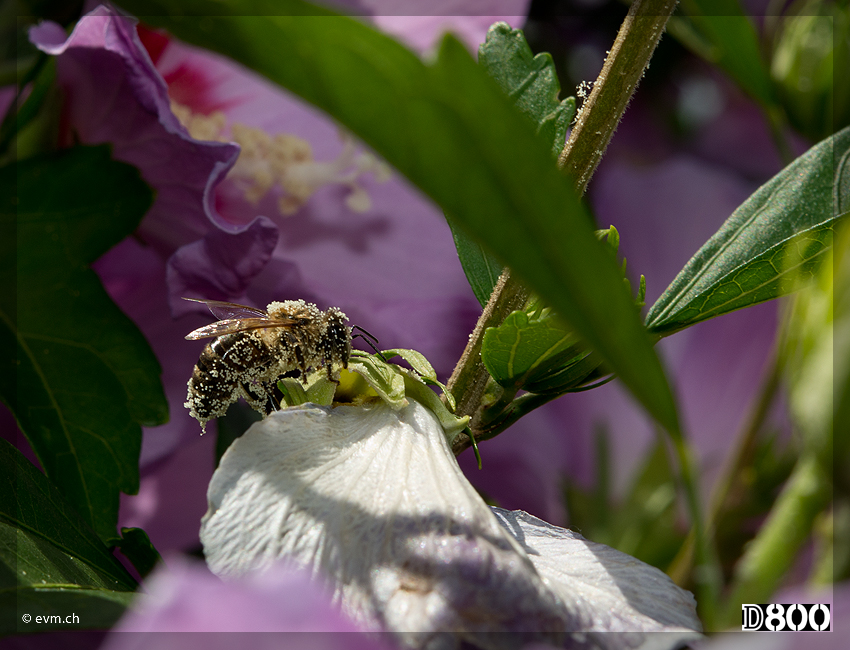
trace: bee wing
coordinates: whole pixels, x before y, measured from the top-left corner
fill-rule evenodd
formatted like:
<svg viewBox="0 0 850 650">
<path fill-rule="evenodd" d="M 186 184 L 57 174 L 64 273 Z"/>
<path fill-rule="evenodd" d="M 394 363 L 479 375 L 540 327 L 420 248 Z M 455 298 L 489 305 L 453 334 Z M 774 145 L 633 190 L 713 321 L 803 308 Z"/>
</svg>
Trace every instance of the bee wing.
<svg viewBox="0 0 850 650">
<path fill-rule="evenodd" d="M 259 318 L 267 318 L 267 313 L 257 308 L 223 301 L 187 298 L 183 297 L 184 300 L 205 304 L 216 318 L 222 321 L 227 320 Z"/>
<path fill-rule="evenodd" d="M 290 319 L 271 319 L 267 317 L 262 318 L 243 318 L 222 320 L 197 329 L 185 336 L 186 340 L 195 340 L 205 338 L 216 337 L 243 331 L 275 327 L 288 327 L 298 322 Z"/>
</svg>

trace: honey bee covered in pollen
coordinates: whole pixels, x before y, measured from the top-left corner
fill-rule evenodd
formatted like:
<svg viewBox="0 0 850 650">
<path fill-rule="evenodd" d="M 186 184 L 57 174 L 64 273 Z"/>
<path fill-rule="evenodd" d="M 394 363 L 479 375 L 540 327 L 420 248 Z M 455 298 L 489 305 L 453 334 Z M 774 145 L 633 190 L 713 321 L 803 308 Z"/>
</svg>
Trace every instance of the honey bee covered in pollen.
<svg viewBox="0 0 850 650">
<path fill-rule="evenodd" d="M 270 303 L 265 310 L 222 301 L 185 299 L 206 304 L 218 321 L 191 332 L 185 338 L 190 340 L 217 337 L 204 348 L 189 380 L 186 407 L 204 430 L 207 421 L 224 415 L 231 404 L 241 397 L 257 411 L 267 414 L 277 406 L 274 391 L 277 380 L 283 376 L 305 376 L 309 370 L 327 369 L 328 379 L 333 379 L 335 366 L 347 367 L 351 349 L 351 328 L 347 326 L 347 317 L 341 310 L 332 307 L 323 312 L 313 304 L 300 300 Z"/>
</svg>

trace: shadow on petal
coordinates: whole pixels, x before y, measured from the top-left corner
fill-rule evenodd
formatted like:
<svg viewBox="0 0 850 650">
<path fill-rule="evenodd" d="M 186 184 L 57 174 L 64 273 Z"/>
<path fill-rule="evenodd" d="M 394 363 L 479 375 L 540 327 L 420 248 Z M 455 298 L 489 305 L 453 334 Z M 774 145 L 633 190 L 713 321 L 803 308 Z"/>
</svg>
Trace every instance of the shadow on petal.
<svg viewBox="0 0 850 650">
<path fill-rule="evenodd" d="M 605 545 L 589 541 L 572 531 L 552 525 L 522 511 L 508 511 L 494 506 L 493 510 L 500 522 L 523 547 L 540 575 L 554 592 L 559 595 L 576 618 L 584 617 L 590 624 L 580 631 L 588 638 L 589 647 L 610 648 L 677 648 L 701 638 L 701 624 L 695 613 L 696 603 L 691 594 L 675 585 L 669 577 L 658 569 Z"/>
</svg>

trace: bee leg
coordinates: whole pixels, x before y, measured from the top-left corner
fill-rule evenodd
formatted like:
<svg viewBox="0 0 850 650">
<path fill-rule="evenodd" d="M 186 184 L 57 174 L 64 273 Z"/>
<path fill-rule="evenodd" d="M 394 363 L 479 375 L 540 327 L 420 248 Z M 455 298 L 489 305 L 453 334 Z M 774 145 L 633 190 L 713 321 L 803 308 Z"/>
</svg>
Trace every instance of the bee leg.
<svg viewBox="0 0 850 650">
<path fill-rule="evenodd" d="M 275 382 L 269 387 L 267 387 L 267 391 L 273 410 L 281 410 L 281 405 L 283 397 L 283 394 L 277 386 L 277 382 Z"/>
<path fill-rule="evenodd" d="M 249 399 L 250 406 L 267 417 L 274 410 L 274 405 L 271 401 L 267 392 L 263 390 L 264 395 L 255 390 L 247 383 L 242 382 L 242 387 Z"/>
<path fill-rule="evenodd" d="M 306 382 L 306 364 L 304 356 L 300 346 L 296 345 L 293 349 L 296 359 L 300 368 L 302 372 L 302 378 L 305 384 Z"/>
</svg>

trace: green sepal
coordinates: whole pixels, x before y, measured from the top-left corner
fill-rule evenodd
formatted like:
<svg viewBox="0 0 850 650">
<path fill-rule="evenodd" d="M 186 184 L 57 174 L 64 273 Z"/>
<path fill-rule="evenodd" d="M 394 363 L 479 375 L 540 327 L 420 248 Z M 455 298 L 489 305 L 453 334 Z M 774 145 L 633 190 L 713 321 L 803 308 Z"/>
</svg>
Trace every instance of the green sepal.
<svg viewBox="0 0 850 650">
<path fill-rule="evenodd" d="M 325 373 L 318 373 L 317 377 L 309 383 L 306 391 L 307 397 L 310 402 L 322 405 L 332 405 L 334 394 L 338 383 L 328 379 Z"/>
<path fill-rule="evenodd" d="M 353 350 L 349 362 L 349 370 L 362 376 L 367 383 L 378 395 L 382 399 L 394 409 L 400 409 L 407 405 L 405 394 L 404 377 L 398 372 L 400 368 L 383 360 L 379 356 L 370 354 L 357 350 Z"/>
<path fill-rule="evenodd" d="M 287 377 L 278 380 L 277 386 L 283 395 L 285 406 L 298 406 L 309 402 L 324 406 L 331 406 L 338 386 L 338 382 L 328 379 L 325 371 L 320 369 L 308 375 L 305 382 L 298 379 Z"/>
<path fill-rule="evenodd" d="M 437 374 L 433 367 L 421 353 L 415 350 L 409 349 L 391 349 L 382 351 L 381 353 L 385 360 L 388 361 L 397 356 L 408 362 L 413 369 L 424 379 L 429 379 L 437 383 Z"/>
<path fill-rule="evenodd" d="M 436 372 L 431 365 L 423 355 L 417 351 L 409 349 L 393 349 L 381 351 L 386 361 L 398 355 L 408 362 L 426 384 L 433 385 L 440 388 L 446 400 L 451 411 L 455 411 L 456 405 L 455 398 L 443 383 L 438 380 Z"/>
<path fill-rule="evenodd" d="M 470 420 L 470 416 L 456 417 L 442 402 L 434 391 L 429 388 L 422 379 L 404 368 L 397 367 L 404 379 L 405 391 L 409 397 L 421 403 L 434 413 L 444 430 L 448 444 L 451 446 L 456 438 L 467 426 Z"/>
<path fill-rule="evenodd" d="M 469 416 L 458 418 L 452 414 L 453 402 L 448 407 L 442 402 L 434 391 L 429 388 L 428 384 L 439 386 L 448 399 L 452 398 L 445 386 L 437 380 L 432 366 L 421 353 L 406 349 L 395 349 L 382 352 L 384 358 L 377 354 L 373 355 L 357 350 L 353 350 L 349 362 L 349 369 L 353 372 L 360 374 L 371 388 L 386 402 L 396 410 L 408 405 L 407 397 L 414 399 L 430 409 L 438 419 L 445 433 L 450 446 L 456 437 L 468 424 Z M 413 371 L 391 363 L 385 359 L 400 356 L 413 366 Z"/>
<path fill-rule="evenodd" d="M 284 378 L 277 381 L 277 387 L 282 393 L 287 406 L 291 407 L 301 405 L 309 401 L 305 388 L 299 380 L 291 378 Z"/>
</svg>

